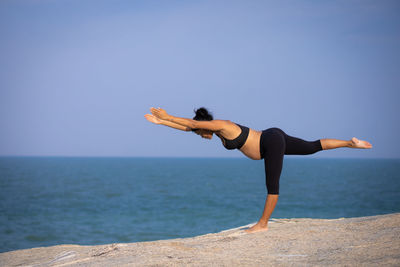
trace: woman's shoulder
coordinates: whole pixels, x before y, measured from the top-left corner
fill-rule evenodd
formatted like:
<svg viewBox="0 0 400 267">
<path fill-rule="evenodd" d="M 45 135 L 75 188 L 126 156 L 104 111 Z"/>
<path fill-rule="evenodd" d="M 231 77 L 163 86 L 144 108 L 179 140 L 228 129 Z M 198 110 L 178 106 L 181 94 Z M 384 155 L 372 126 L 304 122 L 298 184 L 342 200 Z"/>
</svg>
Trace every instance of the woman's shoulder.
<svg viewBox="0 0 400 267">
<path fill-rule="evenodd" d="M 240 134 L 241 129 L 239 125 L 229 120 L 214 120 L 221 124 L 221 130 L 219 131 L 225 138 L 229 138 L 233 135 L 237 135 L 238 131 Z"/>
<path fill-rule="evenodd" d="M 219 124 L 223 126 L 225 127 L 223 128 L 238 127 L 238 124 L 235 123 L 229 120 L 221 120 L 217 119 L 212 121 L 214 121 L 214 122 Z"/>
</svg>

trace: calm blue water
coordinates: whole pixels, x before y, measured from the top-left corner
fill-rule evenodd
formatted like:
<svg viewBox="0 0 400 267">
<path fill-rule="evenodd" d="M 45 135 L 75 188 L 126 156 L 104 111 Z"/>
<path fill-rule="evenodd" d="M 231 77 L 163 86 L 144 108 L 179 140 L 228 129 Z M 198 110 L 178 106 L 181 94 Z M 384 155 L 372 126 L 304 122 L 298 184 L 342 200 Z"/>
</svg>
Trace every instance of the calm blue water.
<svg viewBox="0 0 400 267">
<path fill-rule="evenodd" d="M 72 244 L 92 245 L 108 243 L 144 241 L 193 236 L 223 230 L 248 224 L 257 220 L 261 214 L 266 194 L 263 162 L 246 159 L 116 158 L 80 158 L 2 157 L 0 161 L 0 252 L 33 247 L 61 244 Z M 286 157 L 281 178 L 280 198 L 272 218 L 310 217 L 315 218 L 331 218 L 364 216 L 400 212 L 400 160 L 366 159 L 334 159 L 294 158 Z"/>
</svg>

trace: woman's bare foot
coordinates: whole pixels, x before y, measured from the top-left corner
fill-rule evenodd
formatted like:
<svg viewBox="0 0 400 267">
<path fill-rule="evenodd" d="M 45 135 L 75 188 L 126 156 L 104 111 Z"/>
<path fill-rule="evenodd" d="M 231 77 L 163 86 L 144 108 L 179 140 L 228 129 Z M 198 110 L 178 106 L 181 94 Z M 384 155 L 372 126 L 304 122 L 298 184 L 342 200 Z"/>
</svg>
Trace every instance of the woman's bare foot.
<svg viewBox="0 0 400 267">
<path fill-rule="evenodd" d="M 253 233 L 263 231 L 267 231 L 268 229 L 267 225 L 266 224 L 264 225 L 260 223 L 258 223 L 248 229 L 245 230 L 246 233 Z"/>
<path fill-rule="evenodd" d="M 354 137 L 351 139 L 351 143 L 350 147 L 352 148 L 356 148 L 367 149 L 372 148 L 372 144 L 369 143 L 369 142 L 357 139 L 358 138 Z"/>
</svg>

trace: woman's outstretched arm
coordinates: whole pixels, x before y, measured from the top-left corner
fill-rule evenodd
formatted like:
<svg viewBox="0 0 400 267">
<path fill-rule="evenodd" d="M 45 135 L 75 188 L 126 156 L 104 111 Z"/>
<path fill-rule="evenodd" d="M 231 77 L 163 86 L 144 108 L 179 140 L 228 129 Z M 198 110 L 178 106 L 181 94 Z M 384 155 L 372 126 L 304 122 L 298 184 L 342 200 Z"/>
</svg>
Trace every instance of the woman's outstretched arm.
<svg viewBox="0 0 400 267">
<path fill-rule="evenodd" d="M 159 119 L 153 115 L 151 114 L 146 114 L 145 117 L 147 120 L 155 124 L 163 125 L 176 129 L 184 131 L 191 131 L 191 128 L 183 126 L 179 124 L 174 123 L 169 121 Z"/>
<path fill-rule="evenodd" d="M 186 118 L 183 118 L 170 115 L 163 109 L 159 108 L 150 108 L 151 112 L 156 118 L 177 124 L 187 127 L 191 129 L 203 129 L 210 130 L 216 132 L 222 130 L 224 127 L 226 122 L 224 121 L 219 120 L 205 121 L 198 121 Z"/>
</svg>

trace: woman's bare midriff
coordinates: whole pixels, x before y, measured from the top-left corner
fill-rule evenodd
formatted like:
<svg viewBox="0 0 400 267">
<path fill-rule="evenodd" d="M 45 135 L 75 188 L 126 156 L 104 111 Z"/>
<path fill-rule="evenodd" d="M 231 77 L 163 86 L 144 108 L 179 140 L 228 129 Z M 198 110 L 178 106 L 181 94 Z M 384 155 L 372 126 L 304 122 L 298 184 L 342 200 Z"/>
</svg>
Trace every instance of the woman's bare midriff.
<svg viewBox="0 0 400 267">
<path fill-rule="evenodd" d="M 240 149 L 241 152 L 245 155 L 251 159 L 255 160 L 259 160 L 261 159 L 260 150 L 260 145 L 261 131 L 257 131 L 252 129 L 249 129 L 249 134 L 247 139 L 245 143 Z"/>
</svg>

